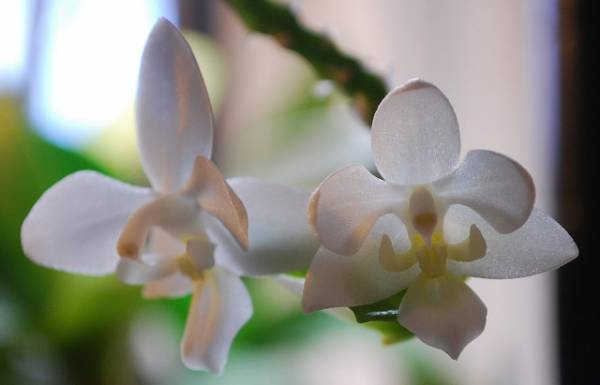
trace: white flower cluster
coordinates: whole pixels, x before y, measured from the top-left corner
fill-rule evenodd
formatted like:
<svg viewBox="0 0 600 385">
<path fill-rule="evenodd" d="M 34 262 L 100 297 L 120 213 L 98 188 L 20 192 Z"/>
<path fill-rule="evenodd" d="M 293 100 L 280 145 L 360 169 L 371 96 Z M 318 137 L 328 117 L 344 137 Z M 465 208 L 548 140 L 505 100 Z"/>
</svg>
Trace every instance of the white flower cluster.
<svg viewBox="0 0 600 385">
<path fill-rule="evenodd" d="M 213 117 L 206 87 L 192 51 L 178 29 L 162 18 L 151 32 L 143 54 L 136 107 L 139 148 L 143 166 L 152 188 L 133 187 L 95 172 L 83 171 L 70 175 L 51 187 L 34 206 L 22 226 L 22 245 L 27 256 L 38 264 L 65 271 L 90 275 L 117 274 L 123 282 L 144 285 L 143 295 L 148 298 L 194 295 L 181 347 L 182 360 L 189 368 L 222 373 L 233 338 L 252 315 L 252 302 L 240 276 L 272 275 L 309 268 L 304 287 L 303 304 L 306 311 L 371 304 L 407 289 L 397 313 L 397 321 L 427 344 L 445 350 L 453 359 L 484 330 L 487 309 L 464 282 L 463 277 L 517 278 L 557 268 L 577 256 L 577 248 L 570 236 L 552 219 L 533 207 L 535 186 L 526 170 L 503 155 L 483 150 L 470 152 L 458 167 L 460 140 L 456 116 L 447 99 L 435 86 L 419 80 L 411 81 L 390 93 L 379 106 L 372 126 L 372 148 L 378 170 L 385 180 L 373 176 L 363 166 L 350 166 L 327 177 L 311 196 L 288 187 L 249 178 L 226 179 L 210 159 L 213 139 Z"/>
</svg>

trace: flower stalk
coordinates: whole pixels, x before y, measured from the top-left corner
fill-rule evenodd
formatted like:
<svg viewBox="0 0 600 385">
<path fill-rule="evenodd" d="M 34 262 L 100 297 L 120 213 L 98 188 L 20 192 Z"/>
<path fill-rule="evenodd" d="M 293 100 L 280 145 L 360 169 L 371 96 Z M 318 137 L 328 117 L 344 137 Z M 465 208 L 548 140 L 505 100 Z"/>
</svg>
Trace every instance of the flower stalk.
<svg viewBox="0 0 600 385">
<path fill-rule="evenodd" d="M 269 0 L 225 0 L 250 30 L 272 36 L 280 45 L 300 55 L 306 59 L 320 78 L 332 80 L 340 90 L 350 97 L 354 106 L 369 127 L 377 107 L 387 93 L 387 88 L 380 76 L 370 71 L 358 60 L 340 50 L 329 37 L 310 30 L 305 27 L 299 22 L 291 9 L 284 5 L 274 3 Z"/>
</svg>

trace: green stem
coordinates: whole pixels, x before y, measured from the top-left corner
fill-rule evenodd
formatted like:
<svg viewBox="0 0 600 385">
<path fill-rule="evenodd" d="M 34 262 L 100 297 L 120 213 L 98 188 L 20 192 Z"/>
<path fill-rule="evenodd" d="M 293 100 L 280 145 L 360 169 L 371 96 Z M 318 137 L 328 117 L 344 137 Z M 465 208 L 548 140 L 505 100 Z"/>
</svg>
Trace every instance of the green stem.
<svg viewBox="0 0 600 385">
<path fill-rule="evenodd" d="M 310 31 L 300 24 L 290 9 L 284 5 L 276 4 L 269 0 L 225 0 L 236 12 L 249 29 L 272 36 L 280 45 L 297 53 L 306 59 L 314 69 L 320 78 L 333 80 L 341 91 L 347 94 L 365 122 L 370 125 L 377 106 L 387 92 L 385 84 L 380 77 L 367 69 L 357 60 L 339 50 L 327 36 Z"/>
</svg>

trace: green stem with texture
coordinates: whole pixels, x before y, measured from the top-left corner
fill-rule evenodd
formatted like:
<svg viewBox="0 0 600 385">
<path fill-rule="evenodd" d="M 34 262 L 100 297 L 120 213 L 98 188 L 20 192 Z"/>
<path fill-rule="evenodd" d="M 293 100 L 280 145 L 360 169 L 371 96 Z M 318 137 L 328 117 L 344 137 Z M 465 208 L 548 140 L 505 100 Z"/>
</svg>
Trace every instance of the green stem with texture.
<svg viewBox="0 0 600 385">
<path fill-rule="evenodd" d="M 272 36 L 282 46 L 297 53 L 306 59 L 314 69 L 319 77 L 334 81 L 338 88 L 350 97 L 355 107 L 365 122 L 370 125 L 377 106 L 387 93 L 387 88 L 381 77 L 368 70 L 365 66 L 356 59 L 343 52 L 325 35 L 313 32 L 301 25 L 289 7 L 274 3 L 269 0 L 225 0 L 235 11 L 250 30 Z"/>
</svg>

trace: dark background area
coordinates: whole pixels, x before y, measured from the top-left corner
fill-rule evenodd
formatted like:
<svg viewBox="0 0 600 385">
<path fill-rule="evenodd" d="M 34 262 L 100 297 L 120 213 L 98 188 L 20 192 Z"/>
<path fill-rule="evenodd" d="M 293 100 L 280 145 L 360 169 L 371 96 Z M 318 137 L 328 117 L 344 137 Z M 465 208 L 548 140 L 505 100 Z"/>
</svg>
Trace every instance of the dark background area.
<svg viewBox="0 0 600 385">
<path fill-rule="evenodd" d="M 559 270 L 559 304 L 561 381 L 563 385 L 600 384 L 597 372 L 600 339 L 599 292 L 600 278 L 598 274 L 600 247 L 598 227 L 598 199 L 600 195 L 598 179 L 599 155 L 598 126 L 600 78 L 599 42 L 600 32 L 600 21 L 599 2 L 591 0 L 562 0 L 560 4 L 561 30 L 562 147 L 561 174 L 558 197 L 562 197 L 560 219 L 574 238 L 580 249 L 580 257 Z"/>
</svg>

